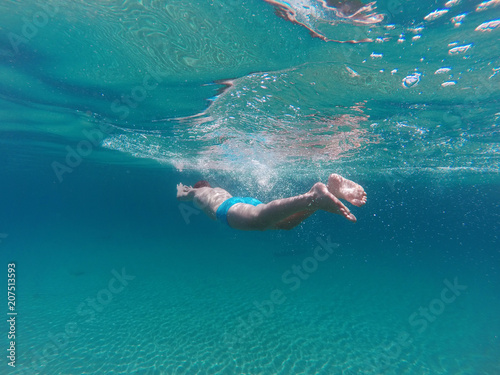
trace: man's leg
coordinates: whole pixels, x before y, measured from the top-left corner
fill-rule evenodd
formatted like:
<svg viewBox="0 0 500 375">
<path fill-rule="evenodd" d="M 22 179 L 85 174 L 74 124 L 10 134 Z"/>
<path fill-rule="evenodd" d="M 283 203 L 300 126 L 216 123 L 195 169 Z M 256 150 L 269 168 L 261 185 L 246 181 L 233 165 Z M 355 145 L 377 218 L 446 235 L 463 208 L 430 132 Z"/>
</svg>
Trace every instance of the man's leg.
<svg viewBox="0 0 500 375">
<path fill-rule="evenodd" d="M 289 230 L 294 228 L 300 224 L 303 221 L 313 214 L 317 210 L 305 210 L 292 215 L 277 223 L 275 225 L 272 229 Z"/>
<path fill-rule="evenodd" d="M 329 176 L 327 187 L 329 192 L 330 192 L 337 198 L 346 200 L 352 204 L 359 207 L 365 204 L 367 200 L 367 196 L 365 191 L 360 185 L 337 174 L 333 174 Z M 275 224 L 274 229 L 281 229 L 288 230 L 293 228 L 300 224 L 304 220 L 313 214 L 317 210 L 306 210 L 294 214 Z"/>
<path fill-rule="evenodd" d="M 267 204 L 262 204 L 257 206 L 253 206 L 245 204 L 237 204 L 230 209 L 228 213 L 228 222 L 232 228 L 243 230 L 263 230 L 276 228 L 279 223 L 296 214 L 305 211 L 315 211 L 319 209 L 336 214 L 342 215 L 349 220 L 355 222 L 356 218 L 350 213 L 349 209 L 338 200 L 333 194 L 328 191 L 327 186 L 322 183 L 316 183 L 308 193 L 293 197 L 275 200 Z"/>
</svg>

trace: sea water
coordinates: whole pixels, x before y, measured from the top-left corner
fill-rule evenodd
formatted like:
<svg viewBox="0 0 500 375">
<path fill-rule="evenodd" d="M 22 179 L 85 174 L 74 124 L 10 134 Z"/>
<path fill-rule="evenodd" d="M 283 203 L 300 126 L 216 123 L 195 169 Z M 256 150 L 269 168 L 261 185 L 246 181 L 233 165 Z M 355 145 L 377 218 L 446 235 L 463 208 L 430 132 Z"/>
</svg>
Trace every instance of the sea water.
<svg viewBox="0 0 500 375">
<path fill-rule="evenodd" d="M 7 0 L 0 2 L 0 266 L 3 276 L 0 374 L 447 374 L 500 375 L 499 172 L 499 6 L 497 1 L 378 1 L 374 4 L 313 1 L 115 1 L 89 2 L 32 1 L 25 3 Z M 354 224 L 336 215 L 318 212 L 292 231 L 239 232 L 211 220 L 190 203 L 176 201 L 176 184 L 207 180 L 237 196 L 253 196 L 264 202 L 303 193 L 335 172 L 362 184 L 369 197 L 365 207 L 349 207 L 359 220 Z"/>
</svg>

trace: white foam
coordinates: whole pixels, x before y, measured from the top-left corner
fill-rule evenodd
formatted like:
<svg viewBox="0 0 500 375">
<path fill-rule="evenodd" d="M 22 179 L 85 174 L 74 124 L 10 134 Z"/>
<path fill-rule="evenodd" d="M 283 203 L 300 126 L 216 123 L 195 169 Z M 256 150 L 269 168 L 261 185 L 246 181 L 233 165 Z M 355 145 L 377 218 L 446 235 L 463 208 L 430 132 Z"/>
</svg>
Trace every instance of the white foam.
<svg viewBox="0 0 500 375">
<path fill-rule="evenodd" d="M 475 31 L 488 32 L 490 32 L 500 26 L 500 19 L 496 19 L 498 20 L 495 20 L 483 23 L 476 27 Z"/>
<path fill-rule="evenodd" d="M 472 46 L 472 44 L 467 44 L 469 45 L 458 46 L 450 49 L 448 52 L 449 55 L 455 55 L 462 54 L 468 51 Z"/>
<path fill-rule="evenodd" d="M 432 21 L 441 17 L 445 14 L 448 13 L 449 9 L 443 9 L 441 10 L 436 10 L 430 13 L 424 17 L 424 20 L 428 21 Z"/>
</svg>

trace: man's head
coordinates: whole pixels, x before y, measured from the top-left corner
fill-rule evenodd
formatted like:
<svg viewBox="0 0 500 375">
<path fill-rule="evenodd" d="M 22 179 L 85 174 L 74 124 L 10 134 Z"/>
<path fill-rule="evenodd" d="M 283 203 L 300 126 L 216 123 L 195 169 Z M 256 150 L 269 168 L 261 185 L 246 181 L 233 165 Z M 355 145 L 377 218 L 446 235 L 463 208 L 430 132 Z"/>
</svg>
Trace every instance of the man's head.
<svg viewBox="0 0 500 375">
<path fill-rule="evenodd" d="M 204 180 L 201 180 L 197 182 L 193 187 L 193 188 L 210 187 L 211 187 L 211 186 L 208 181 Z"/>
</svg>

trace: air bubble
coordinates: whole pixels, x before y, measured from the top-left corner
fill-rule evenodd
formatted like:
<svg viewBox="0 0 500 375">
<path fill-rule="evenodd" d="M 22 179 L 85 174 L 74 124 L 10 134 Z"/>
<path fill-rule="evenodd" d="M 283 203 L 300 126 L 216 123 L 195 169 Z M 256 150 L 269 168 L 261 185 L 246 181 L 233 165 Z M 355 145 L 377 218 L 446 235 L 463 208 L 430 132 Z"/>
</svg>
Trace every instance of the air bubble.
<svg viewBox="0 0 500 375">
<path fill-rule="evenodd" d="M 421 73 L 414 73 L 412 74 L 407 76 L 403 79 L 402 83 L 403 87 L 407 88 L 411 88 L 412 87 L 417 86 L 420 81 Z"/>
</svg>

